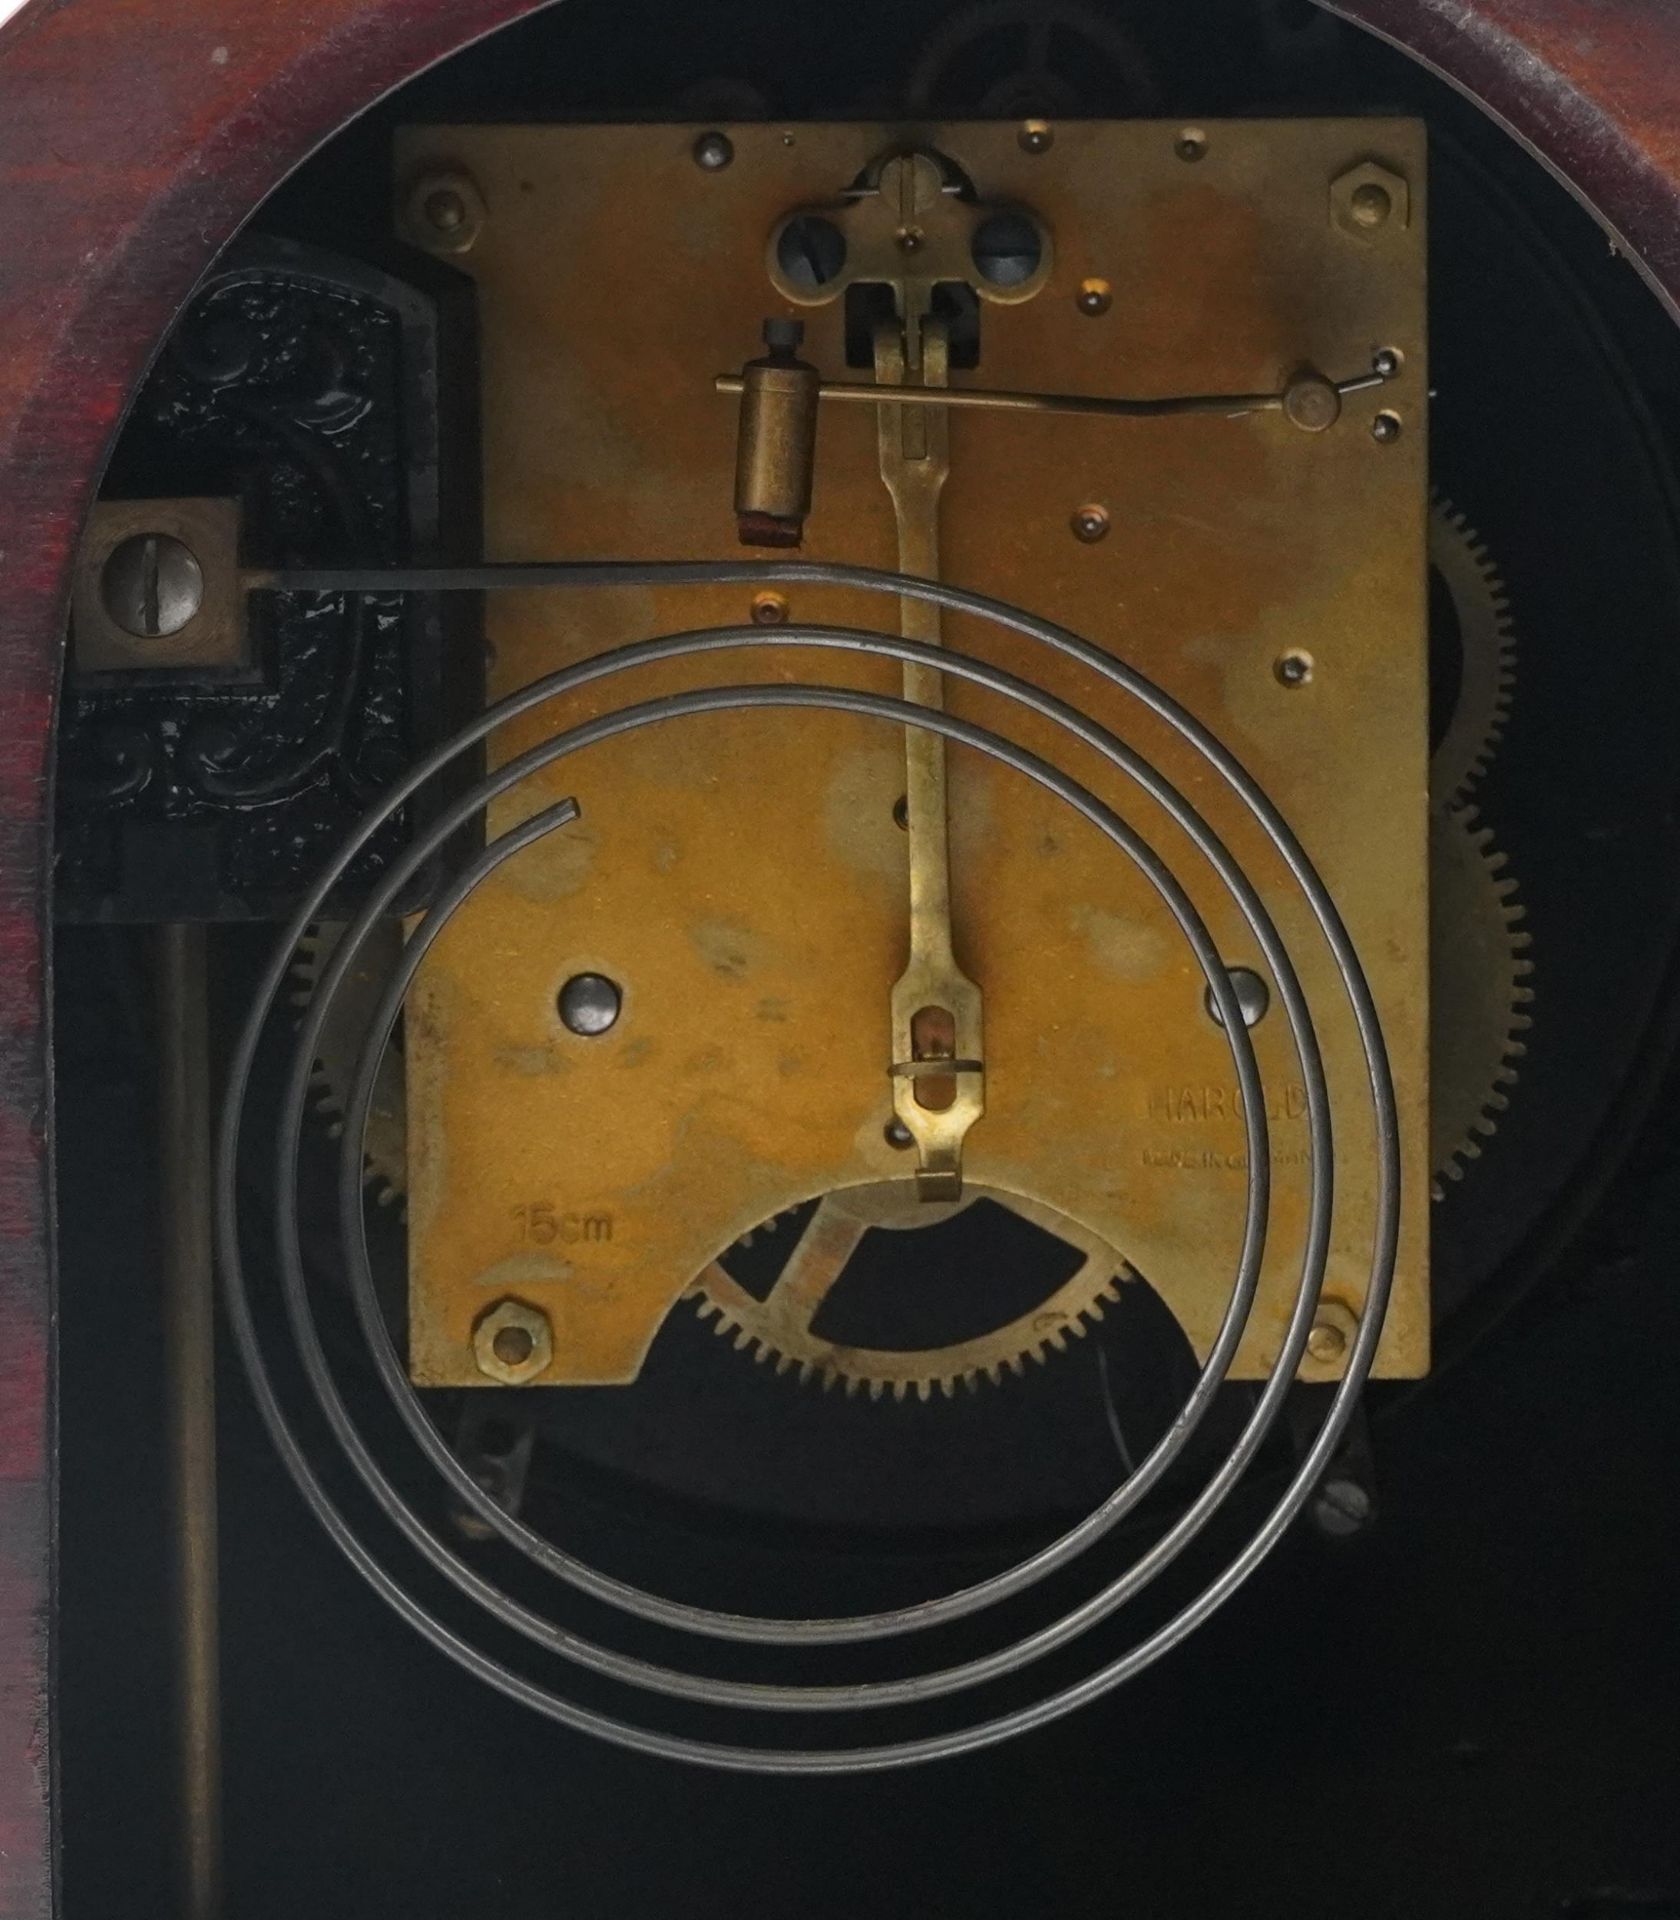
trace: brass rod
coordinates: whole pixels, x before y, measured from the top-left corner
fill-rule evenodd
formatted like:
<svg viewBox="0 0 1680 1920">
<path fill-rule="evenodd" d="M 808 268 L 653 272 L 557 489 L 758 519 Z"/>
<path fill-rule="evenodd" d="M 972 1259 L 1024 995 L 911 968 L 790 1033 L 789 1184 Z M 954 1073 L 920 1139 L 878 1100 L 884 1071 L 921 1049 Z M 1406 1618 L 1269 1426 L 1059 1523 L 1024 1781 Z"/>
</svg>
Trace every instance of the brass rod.
<svg viewBox="0 0 1680 1920">
<path fill-rule="evenodd" d="M 917 1055 L 916 1024 L 927 1010 L 940 1009 L 952 1023 L 953 1050 L 978 1063 L 981 1054 L 982 1004 L 980 989 L 958 965 L 952 938 L 946 741 L 930 728 L 906 727 L 905 805 L 909 890 L 909 948 L 906 965 L 890 993 L 893 1059 L 906 1061 Z M 878 424 L 880 471 L 894 505 L 900 573 L 932 581 L 940 578 L 940 511 L 950 463 L 945 417 L 939 410 L 909 413 L 882 406 Z M 962 1141 L 983 1110 L 983 1068 L 976 1065 L 959 1080 L 948 1066 L 941 1074 L 901 1076 L 893 1081 L 894 1113 L 917 1145 L 916 1187 L 923 1202 L 950 1202 L 960 1197 Z M 878 399 L 911 390 L 947 393 L 949 331 L 906 295 L 901 318 L 880 322 L 874 344 Z M 938 647 L 943 638 L 940 609 L 907 595 L 900 601 L 903 636 Z M 932 668 L 907 662 L 903 678 L 905 700 L 936 710 L 944 708 L 944 675 Z"/>
<path fill-rule="evenodd" d="M 918 407 L 945 407 L 1065 415 L 1148 418 L 1201 414 L 1238 415 L 1282 408 L 1284 396 L 1278 393 L 1127 398 L 964 388 L 931 389 L 908 386 L 884 393 L 879 385 L 859 382 L 823 382 L 817 389 L 819 400 Z M 719 375 L 714 383 L 719 394 L 740 395 L 744 384 L 740 375 Z"/>
<path fill-rule="evenodd" d="M 214 1296 L 211 1236 L 211 1117 L 205 928 L 171 923 L 157 933 L 156 1010 L 159 1051 L 160 1172 L 177 1673 L 176 1724 L 183 1920 L 215 1920 L 221 1910 L 221 1795 Z"/>
</svg>

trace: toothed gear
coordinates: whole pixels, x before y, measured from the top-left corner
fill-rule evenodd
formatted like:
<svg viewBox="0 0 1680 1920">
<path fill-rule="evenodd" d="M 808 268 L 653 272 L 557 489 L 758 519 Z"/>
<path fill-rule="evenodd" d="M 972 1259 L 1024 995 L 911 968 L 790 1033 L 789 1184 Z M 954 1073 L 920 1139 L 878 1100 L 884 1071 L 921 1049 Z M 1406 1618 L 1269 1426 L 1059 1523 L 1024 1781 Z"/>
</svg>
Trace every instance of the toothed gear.
<svg viewBox="0 0 1680 1920">
<path fill-rule="evenodd" d="M 1022 1372 L 1087 1331 L 1130 1273 L 1118 1253 L 1082 1236 L 1060 1217 L 1003 1192 L 988 1195 L 1059 1236 L 1074 1238 L 1087 1256 L 1080 1270 L 1041 1306 L 979 1338 L 935 1349 L 898 1350 L 841 1346 L 813 1335 L 811 1325 L 868 1228 L 927 1226 L 933 1212 L 914 1199 L 902 1182 L 830 1193 L 818 1206 L 765 1300 L 758 1300 L 715 1262 L 686 1294 L 717 1333 L 781 1375 L 797 1369 L 800 1380 L 871 1397 L 946 1394 Z M 1435 1198 L 1466 1175 L 1505 1110 L 1531 1023 L 1530 942 L 1506 859 L 1470 808 L 1435 814 L 1431 822 L 1432 949 L 1431 1165 Z M 964 1205 L 986 1190 L 970 1188 Z"/>
<path fill-rule="evenodd" d="M 1516 1082 L 1531 1018 L 1533 964 L 1526 957 L 1530 944 L 1515 880 L 1507 874 L 1507 858 L 1494 847 L 1492 830 L 1478 824 L 1474 809 L 1437 814 L 1431 824 L 1432 935 L 1431 1158 L 1434 1198 L 1443 1198 L 1447 1183 L 1463 1180 L 1509 1105 L 1508 1089 Z"/>
<path fill-rule="evenodd" d="M 937 109 L 978 118 L 1013 118 L 1041 114 L 1069 120 L 1089 117 L 1092 98 L 1105 96 L 1111 111 L 1122 102 L 1128 115 L 1146 115 L 1159 109 L 1160 84 L 1154 68 L 1137 39 L 1108 16 L 1110 10 L 1071 0 L 981 0 L 949 16 L 918 53 L 907 87 L 907 102 L 919 117 Z M 994 60 L 1006 51 L 1019 63 L 999 68 L 984 59 L 988 51 Z"/>
<path fill-rule="evenodd" d="M 1438 494 L 1432 502 L 1429 526 L 1429 560 L 1443 582 L 1454 607 L 1461 639 L 1461 680 L 1451 720 L 1431 760 L 1431 791 L 1435 807 L 1445 810 L 1462 804 L 1488 769 L 1508 721 L 1515 679 L 1514 628 L 1505 584 L 1484 542 L 1459 509 Z"/>
<path fill-rule="evenodd" d="M 743 1249 L 750 1248 L 759 1238 L 777 1234 L 784 1219 L 789 1218 L 794 1210 L 772 1216 L 738 1236 L 734 1243 L 735 1247 Z"/>
<path fill-rule="evenodd" d="M 1009 1193 L 971 1185 L 953 1207 L 931 1207 L 917 1200 L 910 1182 L 894 1181 L 835 1191 L 820 1201 L 765 1300 L 758 1300 L 715 1261 L 685 1295 L 714 1330 L 778 1374 L 797 1372 L 800 1381 L 878 1398 L 953 1396 L 960 1385 L 974 1391 L 983 1380 L 1000 1384 L 1006 1373 L 1022 1374 L 1029 1363 L 1042 1363 L 1101 1318 L 1131 1270 L 1114 1250 L 1054 1212 Z M 1034 1309 L 981 1336 L 939 1347 L 900 1350 L 839 1345 L 813 1334 L 813 1322 L 868 1230 L 907 1230 L 933 1225 L 983 1198 L 993 1200 L 1079 1250 L 1084 1256 L 1080 1268 Z"/>
<path fill-rule="evenodd" d="M 1043 1362 L 1100 1318 L 1129 1270 L 1116 1252 L 1054 1212 L 1012 1195 L 972 1185 L 955 1207 L 928 1207 L 905 1181 L 840 1190 L 824 1197 L 798 1237 L 767 1299 L 760 1302 L 715 1261 L 685 1294 L 719 1333 L 783 1374 L 797 1369 L 800 1379 L 879 1398 L 954 1392 Z M 866 1230 L 918 1229 L 952 1216 L 982 1197 L 993 1199 L 1084 1253 L 1081 1267 L 1036 1308 L 983 1336 L 943 1347 L 902 1351 L 839 1346 L 812 1335 L 811 1324 Z M 402 935 L 394 924 L 380 927 L 364 947 L 359 965 L 342 984 L 321 1035 L 313 1081 L 315 1108 L 339 1129 L 369 1020 L 400 956 Z M 388 1048 L 375 1087 L 365 1140 L 366 1176 L 383 1203 L 399 1201 L 406 1189 L 406 1113 L 400 1054 Z M 306 1005 L 344 930 L 339 924 L 321 924 L 305 937 L 294 963 L 295 1005 Z M 780 1230 L 796 1210 L 769 1218 L 736 1238 L 738 1249 Z"/>
<path fill-rule="evenodd" d="M 986 1196 L 1081 1247 L 1086 1257 L 1079 1270 L 1034 1310 L 979 1337 L 934 1349 L 844 1347 L 813 1335 L 811 1324 L 867 1229 L 925 1227 L 957 1209 L 929 1209 L 900 1181 L 830 1193 L 806 1225 L 767 1298 L 760 1302 L 715 1261 L 685 1294 L 717 1332 L 776 1372 L 873 1398 L 947 1395 L 1042 1363 L 1101 1317 L 1129 1270 L 1115 1250 L 1088 1239 L 1064 1219 L 1010 1194 L 971 1187 L 962 1205 Z M 1531 1021 L 1529 938 L 1506 861 L 1471 808 L 1436 811 L 1431 823 L 1432 952 L 1431 1171 L 1435 1198 L 1466 1176 L 1506 1108 Z M 322 1034 L 313 1082 L 316 1110 L 339 1125 L 367 1022 L 401 951 L 401 931 L 395 924 L 380 928 L 340 992 Z M 388 1048 L 376 1085 L 365 1142 L 366 1177 L 383 1204 L 396 1203 L 406 1190 L 406 1123 L 400 1054 Z M 343 931 L 338 924 L 321 924 L 305 937 L 295 962 L 296 1002 L 306 1004 Z M 743 1233 L 735 1244 L 745 1248 L 792 1216 L 780 1214 Z"/>
<path fill-rule="evenodd" d="M 334 998 L 321 1033 L 311 1081 L 315 1111 L 328 1119 L 334 1138 L 339 1134 L 362 1043 L 381 994 L 400 960 L 403 936 L 396 922 L 382 922 L 376 927 Z M 386 1049 L 375 1083 L 364 1141 L 364 1174 L 381 1205 L 397 1204 L 406 1190 L 406 1122 L 405 1091 L 400 1053 L 394 1045 Z M 341 923 L 319 923 L 304 936 L 293 962 L 294 1006 L 308 1005 L 345 929 Z"/>
</svg>

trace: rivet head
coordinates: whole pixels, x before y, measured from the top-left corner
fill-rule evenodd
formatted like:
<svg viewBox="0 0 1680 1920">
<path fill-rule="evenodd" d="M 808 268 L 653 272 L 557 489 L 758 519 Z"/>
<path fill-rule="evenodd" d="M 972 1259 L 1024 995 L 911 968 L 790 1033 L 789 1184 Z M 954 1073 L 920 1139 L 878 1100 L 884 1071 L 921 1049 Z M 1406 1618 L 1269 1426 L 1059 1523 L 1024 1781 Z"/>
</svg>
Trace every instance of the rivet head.
<svg viewBox="0 0 1680 1920">
<path fill-rule="evenodd" d="M 617 1023 L 622 1007 L 622 993 L 617 983 L 603 974 L 587 972 L 571 976 L 561 988 L 558 998 L 558 1009 L 563 1025 L 574 1034 L 586 1037 L 598 1036 L 608 1031 Z"/>
<path fill-rule="evenodd" d="M 101 578 L 101 596 L 106 611 L 114 623 L 133 636 L 148 638 L 166 637 L 181 631 L 202 609 L 205 579 L 198 559 L 182 541 L 168 534 L 148 533 L 130 537 L 119 544 L 106 560 Z"/>
<path fill-rule="evenodd" d="M 1082 281 L 1076 296 L 1076 304 L 1079 311 L 1088 317 L 1098 317 L 1110 311 L 1113 302 L 1112 289 L 1108 281 L 1098 277 L 1089 277 Z"/>
<path fill-rule="evenodd" d="M 1051 124 L 1041 119 L 1029 119 L 1022 124 L 1018 134 L 1018 145 L 1027 153 L 1037 155 L 1047 152 L 1053 144 L 1054 134 Z"/>
<path fill-rule="evenodd" d="M 1299 1370 L 1301 1379 L 1323 1381 L 1340 1378 L 1358 1333 L 1359 1321 L 1350 1308 L 1337 1299 L 1324 1298 L 1319 1301 L 1312 1327 L 1308 1333 Z"/>
<path fill-rule="evenodd" d="M 1317 373 L 1304 373 L 1291 380 L 1284 393 L 1283 410 L 1290 423 L 1305 432 L 1320 433 L 1335 425 L 1342 413 L 1342 398 L 1334 384 Z"/>
<path fill-rule="evenodd" d="M 1111 523 L 1108 511 L 1100 505 L 1089 503 L 1077 509 L 1071 517 L 1070 524 L 1075 537 L 1084 543 L 1093 544 L 1103 539 L 1109 532 Z"/>
<path fill-rule="evenodd" d="M 773 626 L 785 623 L 788 617 L 789 605 L 787 599 L 779 593 L 772 591 L 765 591 L 756 595 L 751 604 L 751 617 L 754 624 L 762 626 Z"/>
<path fill-rule="evenodd" d="M 486 1377 L 508 1385 L 521 1385 L 535 1378 L 549 1367 L 553 1358 L 552 1330 L 546 1314 L 524 1301 L 510 1297 L 494 1303 L 476 1322 L 473 1332 L 473 1349 L 477 1367 Z"/>
<path fill-rule="evenodd" d="M 1347 1344 L 1346 1336 L 1340 1327 L 1321 1320 L 1314 1325 L 1309 1334 L 1306 1346 L 1307 1352 L 1314 1361 L 1327 1365 L 1339 1360 L 1345 1355 Z"/>
<path fill-rule="evenodd" d="M 464 199 L 457 189 L 450 187 L 438 187 L 426 197 L 424 211 L 429 224 L 441 233 L 450 234 L 459 229 L 467 220 L 467 207 Z"/>
<path fill-rule="evenodd" d="M 695 164 L 703 170 L 715 172 L 728 168 L 734 157 L 733 142 L 724 134 L 717 131 L 710 131 L 703 134 L 696 140 L 692 149 L 692 157 Z"/>
<path fill-rule="evenodd" d="M 1252 1029 L 1263 1019 L 1269 1009 L 1270 995 L 1265 980 L 1252 969 L 1237 967 L 1228 970 L 1228 979 L 1241 1011 L 1245 1028 Z M 1218 1026 L 1223 1027 L 1224 1021 L 1210 987 L 1204 991 L 1204 1006 L 1209 1018 Z"/>
<path fill-rule="evenodd" d="M 420 244 L 439 253 L 460 254 L 470 250 L 478 238 L 486 216 L 483 200 L 471 178 L 460 172 L 437 172 L 418 177 L 409 190 L 406 202 L 406 219 L 411 236 Z"/>
</svg>

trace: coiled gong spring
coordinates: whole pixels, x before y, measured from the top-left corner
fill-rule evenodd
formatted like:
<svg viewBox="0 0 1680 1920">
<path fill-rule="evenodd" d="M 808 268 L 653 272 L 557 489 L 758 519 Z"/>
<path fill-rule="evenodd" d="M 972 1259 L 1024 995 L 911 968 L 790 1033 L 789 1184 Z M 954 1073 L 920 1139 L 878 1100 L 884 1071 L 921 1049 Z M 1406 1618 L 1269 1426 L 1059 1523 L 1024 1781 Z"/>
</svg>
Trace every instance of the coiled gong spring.
<svg viewBox="0 0 1680 1920">
<path fill-rule="evenodd" d="M 1333 900 L 1268 796 L 1205 728 L 1143 675 L 1079 637 L 1007 603 L 896 573 L 824 564 L 726 562 L 287 571 L 263 582 L 277 590 L 339 593 L 805 585 L 917 600 L 996 624 L 1101 676 L 1185 740 L 1252 818 L 1287 868 L 1330 952 L 1361 1041 L 1374 1123 L 1377 1192 L 1365 1307 L 1322 1424 L 1268 1513 L 1200 1590 L 1122 1651 L 1024 1698 L 972 1701 L 1092 1633 L 1178 1561 L 1230 1498 L 1276 1423 L 1314 1327 L 1329 1249 L 1335 1164 L 1331 1101 L 1316 1033 L 1292 958 L 1249 876 L 1187 799 L 1132 747 L 1035 683 L 959 652 L 861 628 L 794 624 L 708 628 L 627 645 L 546 676 L 496 704 L 416 764 L 361 818 L 280 936 L 237 1039 L 217 1153 L 216 1242 L 233 1332 L 266 1426 L 307 1503 L 351 1563 L 395 1613 L 472 1674 L 559 1723 L 644 1753 L 736 1770 L 791 1774 L 853 1774 L 956 1756 L 1043 1726 L 1126 1681 L 1178 1644 L 1244 1583 L 1307 1502 L 1335 1455 L 1373 1361 L 1394 1272 L 1401 1167 L 1393 1087 L 1372 992 Z M 1008 1570 L 904 1607 L 848 1617 L 776 1618 L 693 1606 L 609 1576 L 503 1510 L 448 1448 L 409 1381 L 376 1294 L 364 1215 L 363 1139 L 379 1066 L 414 976 L 435 939 L 491 872 L 579 816 L 571 799 L 547 805 L 462 857 L 458 850 L 494 800 L 584 748 L 652 728 L 743 709 L 833 710 L 936 733 L 1035 782 L 1098 829 L 1148 881 L 1196 958 L 1231 1054 L 1246 1133 L 1246 1196 L 1241 1247 L 1223 1319 L 1200 1373 L 1157 1445 L 1095 1510 Z M 934 670 L 1047 720 L 1100 756 L 1181 830 L 1233 900 L 1274 980 L 1305 1091 L 1311 1186 L 1299 1277 L 1280 1353 L 1236 1439 L 1171 1524 L 1119 1573 L 1052 1618 L 967 1658 L 866 1679 L 809 1677 L 833 1651 L 886 1642 L 910 1653 L 958 1621 L 1019 1617 L 1022 1603 L 1114 1531 L 1184 1455 L 1228 1373 L 1252 1311 L 1267 1243 L 1271 1150 L 1261 1073 L 1230 975 L 1182 883 L 1149 843 L 1077 778 L 998 732 L 902 699 L 829 684 L 717 684 L 638 702 L 560 729 L 447 799 L 376 881 L 334 952 L 294 1035 L 278 1108 L 265 1112 L 250 1098 L 259 1045 L 278 1008 L 296 944 L 382 828 L 509 721 L 642 666 L 765 649 L 868 655 Z M 435 1531 L 397 1485 L 414 1463 L 392 1470 L 352 1414 L 321 1339 L 301 1248 L 298 1175 L 311 1069 L 332 1001 L 378 922 L 396 912 L 424 868 L 454 864 L 419 916 L 364 1036 L 339 1148 L 337 1228 L 345 1280 L 373 1367 L 406 1436 L 458 1504 L 539 1572 L 574 1614 L 613 1610 L 666 1633 L 689 1660 L 655 1660 L 611 1646 L 498 1585 Z M 314 1409 L 383 1523 L 372 1540 L 346 1515 L 285 1404 L 241 1248 L 272 1245 L 284 1317 Z M 485 1645 L 410 1586 L 416 1564 L 430 1569 L 491 1632 Z M 264 1217 L 237 1176 L 251 1139 L 273 1139 L 272 1217 Z M 721 1642 L 749 1651 L 760 1677 L 715 1674 Z M 570 1692 L 551 1684 L 555 1666 L 573 1670 Z M 962 1699 L 960 1724 L 936 1704 Z"/>
</svg>

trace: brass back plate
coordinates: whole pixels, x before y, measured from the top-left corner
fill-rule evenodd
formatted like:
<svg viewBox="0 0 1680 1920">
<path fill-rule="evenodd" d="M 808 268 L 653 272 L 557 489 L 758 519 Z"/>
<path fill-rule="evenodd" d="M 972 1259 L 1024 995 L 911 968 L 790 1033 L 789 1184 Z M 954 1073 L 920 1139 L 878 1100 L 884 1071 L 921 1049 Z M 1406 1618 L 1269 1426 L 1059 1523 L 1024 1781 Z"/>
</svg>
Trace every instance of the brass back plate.
<svg viewBox="0 0 1680 1920">
<path fill-rule="evenodd" d="M 1395 347 L 1404 373 L 1317 435 L 1270 415 L 1124 422 L 953 412 L 942 533 L 945 577 L 1038 610 L 1114 650 L 1173 692 L 1237 753 L 1294 825 L 1341 906 L 1376 992 L 1397 1082 L 1407 1189 L 1400 1269 L 1379 1370 L 1413 1376 L 1427 1365 L 1427 835 L 1425 142 L 1413 121 L 1216 122 L 1198 150 L 1167 123 L 1060 124 L 1049 152 L 1025 152 L 1013 125 L 729 127 L 733 163 L 707 172 L 691 157 L 698 127 L 418 127 L 399 136 L 400 203 L 412 219 L 418 180 L 465 177 L 471 228 L 432 242 L 478 281 L 482 330 L 486 543 L 489 557 L 731 557 L 735 406 L 711 382 L 755 351 L 761 317 L 786 310 L 767 280 L 766 239 L 789 209 L 829 201 L 895 142 L 933 147 L 957 160 L 984 201 L 1029 205 L 1054 238 L 1054 267 L 1035 298 L 983 311 L 980 368 L 952 384 L 1134 394 L 1274 390 L 1304 362 L 1344 379 Z M 514 859 L 466 908 L 423 967 L 408 1017 L 412 1372 L 422 1384 L 476 1384 L 473 1322 L 507 1294 L 540 1305 L 554 1328 L 546 1384 L 633 1380 L 664 1315 L 708 1261 L 751 1225 L 821 1190 L 908 1175 L 888 1141 L 889 990 L 906 962 L 903 734 L 864 717 L 784 712 L 682 720 L 588 751 L 512 796 L 491 830 L 570 792 L 582 821 Z M 1098 833 L 1020 777 L 950 750 L 953 919 L 960 963 L 985 992 L 986 1112 L 966 1139 L 966 1177 L 1052 1207 L 1105 1237 L 1165 1296 L 1200 1353 L 1214 1336 L 1236 1259 L 1245 1179 L 1231 1063 L 1194 962 L 1152 894 Z M 1366 1081 L 1344 999 L 1304 909 L 1242 810 L 1168 732 L 1094 676 L 973 621 L 947 620 L 945 642 L 1046 682 L 1152 756 L 1251 867 L 1300 963 L 1337 1101 L 1336 1243 L 1327 1290 L 1357 1311 L 1369 1269 L 1373 1181 Z M 609 647 L 672 630 L 746 620 L 752 593 L 734 590 L 493 595 L 488 610 L 492 694 Z M 1299 1072 L 1277 1008 L 1254 1032 L 1271 1097 L 1275 1174 L 1271 1256 L 1238 1374 L 1270 1366 L 1298 1272 L 1307 1172 Z M 824 410 L 808 555 L 891 567 L 897 548 L 870 407 Z M 636 675 L 507 730 L 503 756 L 602 707 L 712 681 L 818 680 L 899 692 L 896 667 L 771 649 Z M 993 699 L 953 685 L 951 710 L 1002 729 L 1089 779 L 1178 866 L 1232 966 L 1257 960 L 1219 886 L 1175 831 L 1097 760 Z M 622 983 L 623 1015 L 605 1036 L 575 1037 L 556 1016 L 558 988 L 581 970 Z M 898 628 L 894 603 L 841 591 L 792 593 L 792 617 Z M 851 378 L 840 304 L 807 310 L 806 354 L 830 378 Z M 1348 216 L 1348 183 L 1403 182 L 1376 228 Z M 1069 521 L 1087 503 L 1110 515 L 1106 539 L 1080 542 Z M 1110 283 L 1109 310 L 1087 315 L 1076 297 L 1087 277 Z M 1310 679 L 1285 686 L 1276 665 L 1291 650 L 1311 657 Z M 1402 422 L 1387 444 L 1371 431 L 1379 408 Z"/>
</svg>

